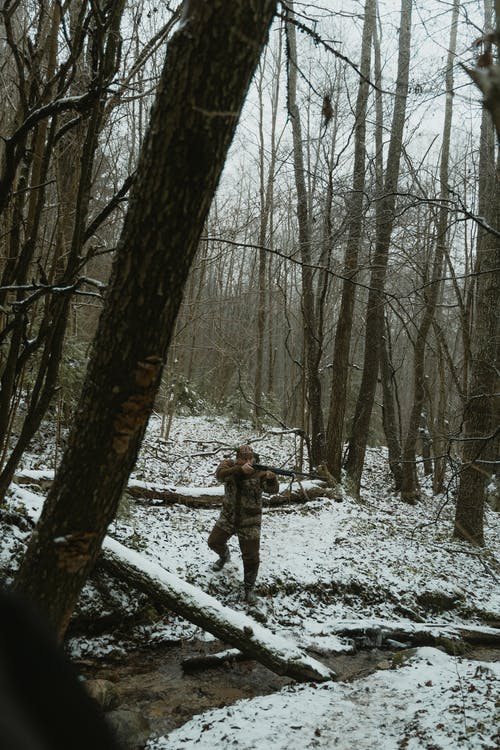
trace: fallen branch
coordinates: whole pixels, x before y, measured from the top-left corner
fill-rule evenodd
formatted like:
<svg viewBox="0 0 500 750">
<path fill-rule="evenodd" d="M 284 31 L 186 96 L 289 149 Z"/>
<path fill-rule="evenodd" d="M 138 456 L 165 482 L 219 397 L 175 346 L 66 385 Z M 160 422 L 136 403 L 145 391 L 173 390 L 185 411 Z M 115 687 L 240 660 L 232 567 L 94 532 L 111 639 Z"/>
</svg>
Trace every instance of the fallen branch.
<svg viewBox="0 0 500 750">
<path fill-rule="evenodd" d="M 296 680 L 321 682 L 335 678 L 334 673 L 324 665 L 308 656 L 290 642 L 268 630 L 244 614 L 225 607 L 213 597 L 170 573 L 138 553 L 107 537 L 104 542 L 102 563 L 112 574 L 145 592 L 152 600 L 174 612 L 240 650 L 247 656 L 256 660 L 277 674 L 289 676 Z"/>
</svg>

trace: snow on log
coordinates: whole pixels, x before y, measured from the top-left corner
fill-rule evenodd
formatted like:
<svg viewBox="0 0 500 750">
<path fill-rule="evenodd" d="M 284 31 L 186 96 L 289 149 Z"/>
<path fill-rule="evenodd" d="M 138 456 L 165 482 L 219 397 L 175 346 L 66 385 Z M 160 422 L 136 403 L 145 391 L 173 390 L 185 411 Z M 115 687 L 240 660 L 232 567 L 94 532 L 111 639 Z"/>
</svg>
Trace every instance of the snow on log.
<svg viewBox="0 0 500 750">
<path fill-rule="evenodd" d="M 156 505 L 168 505 L 181 504 L 190 507 L 207 508 L 221 506 L 223 498 L 223 490 L 219 487 L 208 487 L 204 488 L 190 487 L 166 487 L 145 482 L 129 483 L 126 491 L 128 495 L 138 501 L 146 500 Z"/>
<path fill-rule="evenodd" d="M 336 676 L 329 668 L 305 654 L 293 643 L 271 632 L 246 615 L 224 606 L 213 597 L 165 570 L 159 565 L 107 536 L 103 543 L 104 564 L 113 574 L 145 591 L 152 599 L 240 650 L 248 656 L 258 661 L 275 673 L 288 676 L 299 681 L 321 682 L 332 679 Z"/>
</svg>

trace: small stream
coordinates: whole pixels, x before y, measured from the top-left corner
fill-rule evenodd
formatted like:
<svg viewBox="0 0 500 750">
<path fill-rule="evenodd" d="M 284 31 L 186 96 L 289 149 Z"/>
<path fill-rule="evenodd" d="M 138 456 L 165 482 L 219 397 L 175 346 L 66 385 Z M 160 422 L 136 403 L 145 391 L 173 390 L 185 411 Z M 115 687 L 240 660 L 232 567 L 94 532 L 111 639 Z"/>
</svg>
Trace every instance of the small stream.
<svg viewBox="0 0 500 750">
<path fill-rule="evenodd" d="M 203 655 L 223 650 L 226 646 L 217 642 L 192 641 L 133 652 L 120 660 L 107 662 L 101 661 L 76 663 L 85 679 L 102 679 L 112 682 L 118 699 L 120 711 L 138 713 L 147 724 L 150 735 L 162 735 L 185 723 L 193 716 L 211 708 L 222 707 L 244 698 L 250 698 L 275 692 L 284 686 L 294 682 L 291 678 L 279 676 L 253 660 L 229 663 L 192 674 L 184 674 L 181 663 L 184 658 Z M 388 652 L 374 649 L 353 654 L 345 654 L 327 657 L 323 655 L 316 657 L 335 671 L 339 680 L 350 680 L 369 675 L 387 661 Z"/>
<path fill-rule="evenodd" d="M 212 708 L 223 707 L 241 699 L 270 694 L 293 682 L 292 678 L 280 677 L 253 660 L 229 663 L 192 674 L 183 674 L 182 659 L 218 652 L 226 648 L 223 643 L 191 640 L 178 644 L 151 648 L 133 652 L 117 661 L 86 661 L 78 665 L 81 673 L 88 680 L 102 679 L 113 683 L 119 708 L 109 714 L 125 750 L 137 750 L 142 747 L 146 738 L 152 735 L 164 735 L 188 721 L 193 716 Z M 365 677 L 379 669 L 390 669 L 393 651 L 374 648 L 350 654 L 314 656 L 335 671 L 338 680 L 349 681 Z M 483 661 L 500 661 L 500 649 L 475 647 L 468 650 L 466 657 Z"/>
</svg>

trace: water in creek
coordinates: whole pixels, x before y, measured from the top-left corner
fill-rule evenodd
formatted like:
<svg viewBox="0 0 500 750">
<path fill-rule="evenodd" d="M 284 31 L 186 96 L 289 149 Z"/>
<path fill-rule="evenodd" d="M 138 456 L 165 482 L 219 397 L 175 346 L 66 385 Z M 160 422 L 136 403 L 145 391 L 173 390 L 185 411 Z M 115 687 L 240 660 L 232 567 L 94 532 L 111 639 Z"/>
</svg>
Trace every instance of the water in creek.
<svg viewBox="0 0 500 750">
<path fill-rule="evenodd" d="M 216 641 L 208 643 L 191 640 L 178 644 L 133 652 L 115 661 L 87 661 L 77 665 L 82 675 L 89 679 L 103 679 L 114 683 L 120 710 L 133 712 L 140 715 L 148 735 L 164 735 L 188 721 L 192 716 L 213 708 L 229 705 L 240 699 L 269 694 L 292 682 L 291 678 L 281 677 L 254 661 L 233 662 L 189 674 L 183 672 L 181 660 L 223 650 L 226 646 Z M 391 665 L 391 657 L 394 652 L 374 648 L 347 654 L 315 657 L 335 671 L 339 680 L 352 680 L 367 676 L 378 669 L 388 669 Z M 470 647 L 467 651 L 466 657 L 480 660 L 495 661 L 500 660 L 500 649 L 493 648 Z M 136 746 L 131 738 L 127 746 L 132 748 Z"/>
<path fill-rule="evenodd" d="M 213 642 L 209 646 L 205 643 L 189 641 L 183 644 L 134 652 L 116 661 L 87 661 L 77 665 L 81 673 L 88 679 L 104 679 L 113 682 L 118 696 L 120 709 L 138 711 L 148 723 L 151 734 L 165 734 L 184 723 L 193 716 L 211 708 L 222 707 L 243 698 L 249 698 L 278 691 L 282 687 L 293 682 L 291 678 L 281 677 L 254 661 L 233 662 L 187 675 L 182 670 L 182 659 L 225 649 L 224 645 Z M 327 657 L 321 656 L 316 657 L 335 671 L 339 679 L 353 679 L 372 673 L 387 657 L 386 653 L 376 649 L 353 654 Z"/>
</svg>

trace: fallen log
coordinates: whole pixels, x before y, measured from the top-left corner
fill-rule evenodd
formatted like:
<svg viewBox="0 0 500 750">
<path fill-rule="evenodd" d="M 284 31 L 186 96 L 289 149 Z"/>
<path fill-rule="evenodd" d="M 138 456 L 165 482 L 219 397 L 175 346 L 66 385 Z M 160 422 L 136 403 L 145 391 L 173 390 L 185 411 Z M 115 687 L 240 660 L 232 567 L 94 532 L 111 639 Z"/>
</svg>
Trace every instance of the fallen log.
<svg viewBox="0 0 500 750">
<path fill-rule="evenodd" d="M 443 625 L 431 623 L 416 623 L 407 627 L 393 624 L 373 623 L 369 625 L 352 622 L 336 625 L 332 631 L 336 636 L 350 638 L 357 648 L 379 648 L 389 645 L 398 644 L 403 648 L 410 646 L 418 647 L 423 646 L 443 647 L 449 653 L 459 652 L 463 645 L 500 647 L 500 631 L 497 626 L 476 626 L 469 628 L 461 624 L 449 624 Z"/>
<path fill-rule="evenodd" d="M 212 508 L 222 505 L 223 497 L 223 492 L 220 487 L 196 489 L 187 487 L 166 489 L 155 486 L 145 487 L 141 485 L 130 484 L 127 488 L 127 494 L 137 502 L 147 501 L 160 505 L 182 504 L 188 507 L 201 508 Z M 340 496 L 333 491 L 320 486 L 313 486 L 306 489 L 295 485 L 291 490 L 287 488 L 282 493 L 264 497 L 264 507 L 279 507 L 291 504 L 302 504 L 323 497 L 329 497 L 341 501 Z"/>
<path fill-rule="evenodd" d="M 129 496 L 133 498 L 136 502 L 142 502 L 146 501 L 157 505 L 168 505 L 181 504 L 188 507 L 199 508 L 211 508 L 220 506 L 222 504 L 223 496 L 219 487 L 198 489 L 189 487 L 185 488 L 166 488 L 146 483 L 129 484 L 126 491 Z"/>
<path fill-rule="evenodd" d="M 229 649 L 213 654 L 209 654 L 191 657 L 186 657 L 181 660 L 181 666 L 184 673 L 189 674 L 195 673 L 207 669 L 220 667 L 225 664 L 231 664 L 252 658 L 237 649 Z"/>
<path fill-rule="evenodd" d="M 195 508 L 212 508 L 220 506 L 223 500 L 223 488 L 219 486 L 199 488 L 195 487 L 168 487 L 154 483 L 135 480 L 128 484 L 126 493 L 136 501 L 168 506 L 176 504 L 180 504 Z M 300 504 L 323 497 L 327 497 L 339 502 L 343 501 L 340 493 L 334 489 L 325 487 L 317 482 L 309 481 L 283 485 L 284 489 L 280 493 L 264 498 L 265 507 L 278 507 L 290 504 Z M 46 470 L 26 470 L 16 474 L 15 481 L 19 484 L 35 484 L 46 490 L 52 485 L 54 471 Z"/>
<path fill-rule="evenodd" d="M 411 633 L 406 631 L 398 630 L 387 634 L 387 637 L 396 641 L 403 639 L 410 641 L 412 645 L 419 646 L 444 646 L 447 651 L 454 651 L 454 644 L 458 645 L 461 643 L 472 646 L 489 646 L 497 648 L 500 647 L 500 632 L 493 628 L 485 627 L 481 630 L 476 628 L 468 628 L 460 626 L 447 626 L 440 629 L 434 628 L 427 630 L 423 629 Z"/>
<path fill-rule="evenodd" d="M 166 571 L 158 564 L 148 560 L 138 553 L 107 537 L 104 542 L 102 563 L 112 574 L 145 592 L 156 602 L 204 629 L 262 664 L 277 674 L 288 676 L 299 681 L 321 682 L 334 679 L 335 675 L 329 668 L 312 658 L 285 639 L 269 631 L 250 617 L 224 606 L 213 597 Z"/>
<path fill-rule="evenodd" d="M 126 491 L 129 496 L 138 500 L 145 500 L 164 505 L 183 504 L 192 507 L 212 507 L 222 504 L 223 490 L 219 487 L 198 488 L 194 487 L 167 487 L 149 482 L 133 481 L 128 484 Z M 53 482 L 54 474 L 53 470 L 25 470 L 15 474 L 14 481 L 21 485 L 37 485 L 43 490 L 48 490 Z"/>
</svg>

